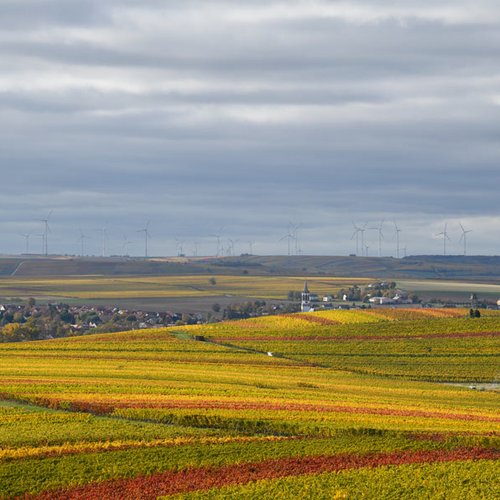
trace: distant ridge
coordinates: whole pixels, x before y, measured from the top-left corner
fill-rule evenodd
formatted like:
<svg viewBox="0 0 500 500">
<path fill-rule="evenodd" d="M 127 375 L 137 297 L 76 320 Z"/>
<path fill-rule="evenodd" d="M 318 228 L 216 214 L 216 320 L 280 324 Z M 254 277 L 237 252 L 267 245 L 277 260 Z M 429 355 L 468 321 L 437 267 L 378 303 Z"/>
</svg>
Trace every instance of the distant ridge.
<svg viewBox="0 0 500 500">
<path fill-rule="evenodd" d="M 8 257 L 0 258 L 0 276 L 32 277 L 43 276 L 98 275 L 164 275 L 215 274 L 238 275 L 244 274 L 257 275 L 283 275 L 314 276 L 329 275 L 347 277 L 398 278 L 415 279 L 449 279 L 500 282 L 500 256 L 449 256 L 429 255 L 411 256 L 400 259 L 388 257 L 318 256 L 260 256 L 244 255 L 239 257 L 203 258 L 121 258 L 117 257 L 101 258 L 46 257 Z"/>
</svg>

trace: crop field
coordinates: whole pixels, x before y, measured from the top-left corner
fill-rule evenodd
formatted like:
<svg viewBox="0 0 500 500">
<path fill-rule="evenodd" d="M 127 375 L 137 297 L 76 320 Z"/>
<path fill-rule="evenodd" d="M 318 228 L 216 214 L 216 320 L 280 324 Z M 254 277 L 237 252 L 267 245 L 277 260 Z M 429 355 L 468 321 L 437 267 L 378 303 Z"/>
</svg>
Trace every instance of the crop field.
<svg viewBox="0 0 500 500">
<path fill-rule="evenodd" d="M 446 298 L 450 300 L 461 300 L 466 301 L 469 297 L 471 293 L 475 293 L 485 299 L 496 301 L 500 295 L 500 286 L 498 282 L 488 283 L 475 283 L 459 281 L 439 280 L 433 280 L 429 279 L 423 280 L 404 280 L 397 280 L 398 286 L 404 289 L 411 290 L 427 300 L 433 297 L 437 297 Z"/>
<path fill-rule="evenodd" d="M 0 278 L 0 297 L 30 297 L 56 299 L 60 300 L 77 299 L 164 298 L 229 296 L 272 299 L 286 299 L 289 290 L 301 291 L 304 283 L 304 277 L 232 276 L 218 276 L 208 275 L 188 276 L 176 275 L 178 276 L 132 277 L 103 277 L 97 276 L 52 278 L 26 278 L 16 277 Z M 353 278 L 322 278 L 314 277 L 308 279 L 315 292 L 319 294 L 332 294 L 344 287 L 350 287 L 354 282 L 360 285 L 368 283 L 369 279 Z"/>
<path fill-rule="evenodd" d="M 450 382 L 475 384 L 496 382 L 499 373 L 500 315 L 492 311 L 472 320 L 463 309 L 381 309 L 374 311 L 330 311 L 268 317 L 222 323 L 84 336 L 37 342 L 0 344 L 0 498 L 64 499 L 243 498 L 487 498 L 499 498 L 499 392 L 460 387 Z"/>
<path fill-rule="evenodd" d="M 238 276 L 205 274 L 199 275 L 146 276 L 75 276 L 53 277 L 0 277 L 0 299 L 35 297 L 39 299 L 65 301 L 112 300 L 175 299 L 198 299 L 218 297 L 242 297 L 281 300 L 286 299 L 289 291 L 302 291 L 304 279 L 308 280 L 310 290 L 319 295 L 333 295 L 341 289 L 351 287 L 354 283 L 361 287 L 374 280 L 367 278 L 282 276 L 258 276 L 242 275 Z M 448 281 L 412 280 L 398 281 L 398 285 L 406 289 L 429 297 L 433 296 L 452 297 L 465 299 L 473 292 L 484 298 L 497 298 L 500 294 L 500 284 L 478 284 Z"/>
<path fill-rule="evenodd" d="M 498 376 L 500 316 L 497 311 L 491 311 L 489 316 L 477 322 L 468 318 L 466 309 L 379 309 L 363 311 L 330 311 L 251 319 L 242 321 L 200 326 L 188 327 L 185 332 L 202 330 L 204 335 L 216 342 L 242 348 L 270 352 L 277 356 L 313 364 L 319 366 L 354 372 L 441 382 L 490 382 Z"/>
</svg>

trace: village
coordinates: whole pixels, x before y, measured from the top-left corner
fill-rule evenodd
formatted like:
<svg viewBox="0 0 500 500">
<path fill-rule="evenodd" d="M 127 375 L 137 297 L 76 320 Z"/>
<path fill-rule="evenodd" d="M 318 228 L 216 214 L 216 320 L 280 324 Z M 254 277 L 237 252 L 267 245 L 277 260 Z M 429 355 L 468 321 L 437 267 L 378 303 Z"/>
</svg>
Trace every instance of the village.
<svg viewBox="0 0 500 500">
<path fill-rule="evenodd" d="M 183 312 L 139 310 L 112 306 L 81 304 L 49 303 L 39 303 L 33 298 L 29 298 L 21 303 L 8 303 L 0 304 L 0 342 L 40 340 L 82 335 L 90 333 L 104 333 L 120 331 L 200 324 L 286 313 L 305 312 L 333 309 L 367 309 L 383 307 L 462 307 L 495 309 L 500 307 L 500 300 L 496 304 L 483 302 L 473 293 L 468 302 L 450 302 L 438 301 L 431 303 L 425 303 L 416 295 L 397 287 L 396 281 L 373 282 L 363 287 L 356 285 L 340 290 L 334 295 L 319 295 L 310 290 L 306 280 L 302 291 L 289 291 L 287 297 L 279 301 L 248 300 L 222 306 L 216 301 L 209 312 Z"/>
<path fill-rule="evenodd" d="M 39 305 L 34 299 L 30 298 L 25 305 L 13 304 L 0 304 L 0 340 L 9 341 L 38 340 L 85 334 L 90 331 L 94 333 L 160 327 L 197 322 L 203 319 L 200 315 L 177 314 L 172 312 L 157 312 L 135 311 L 113 307 L 82 305 L 53 304 Z"/>
</svg>

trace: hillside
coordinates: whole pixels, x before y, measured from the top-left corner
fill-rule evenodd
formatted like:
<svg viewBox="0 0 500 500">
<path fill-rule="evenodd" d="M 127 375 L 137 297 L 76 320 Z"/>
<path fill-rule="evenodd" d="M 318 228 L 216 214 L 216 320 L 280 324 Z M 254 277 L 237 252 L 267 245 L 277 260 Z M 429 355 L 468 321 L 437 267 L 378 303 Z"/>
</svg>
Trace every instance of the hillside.
<svg viewBox="0 0 500 500">
<path fill-rule="evenodd" d="M 241 256 L 218 258 L 155 258 L 148 259 L 132 258 L 73 258 L 67 257 L 39 258 L 0 258 L 0 276 L 16 275 L 21 277 L 85 275 L 146 275 L 222 274 L 235 275 L 246 273 L 253 275 L 291 275 L 302 276 L 329 275 L 347 277 L 360 277 L 412 279 L 450 279 L 500 282 L 500 256 L 412 256 L 400 259 L 387 257 L 297 256 Z"/>
<path fill-rule="evenodd" d="M 498 365 L 500 318 L 494 311 L 479 319 L 466 318 L 465 309 L 409 310 L 336 311 L 258 318 L 235 322 L 86 336 L 58 340 L 0 345 L 0 497 L 90 499 L 147 498 L 180 495 L 185 498 L 498 498 L 498 393 L 458 386 L 449 382 L 491 388 Z"/>
</svg>

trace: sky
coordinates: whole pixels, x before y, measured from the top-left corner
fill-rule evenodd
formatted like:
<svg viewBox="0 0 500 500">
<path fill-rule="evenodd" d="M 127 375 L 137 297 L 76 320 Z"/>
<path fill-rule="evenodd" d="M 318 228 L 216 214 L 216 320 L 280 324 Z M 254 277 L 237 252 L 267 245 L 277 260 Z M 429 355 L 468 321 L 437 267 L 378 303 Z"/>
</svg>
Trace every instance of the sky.
<svg viewBox="0 0 500 500">
<path fill-rule="evenodd" d="M 239 253 L 287 254 L 289 233 L 298 236 L 289 246 L 292 253 L 332 255 L 379 255 L 378 229 L 382 223 L 381 255 L 397 255 L 396 224 L 399 229 L 400 254 L 442 254 L 445 223 L 448 254 L 464 253 L 461 224 L 467 232 L 467 254 L 500 254 L 500 9 L 499 0 L 371 0 L 349 1 L 317 0 L 247 0 L 241 3 L 230 0 L 0 0 L 0 170 L 2 181 L 0 200 L 0 253 L 42 252 L 43 223 L 39 221 L 49 216 L 48 252 L 64 254 L 144 254 L 144 233 L 138 232 L 149 224 L 148 255 Z M 353 225 L 364 229 L 364 248 L 356 247 Z"/>
</svg>

